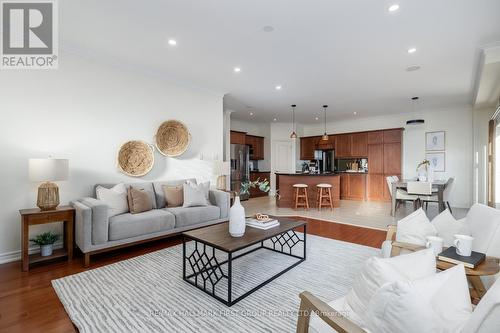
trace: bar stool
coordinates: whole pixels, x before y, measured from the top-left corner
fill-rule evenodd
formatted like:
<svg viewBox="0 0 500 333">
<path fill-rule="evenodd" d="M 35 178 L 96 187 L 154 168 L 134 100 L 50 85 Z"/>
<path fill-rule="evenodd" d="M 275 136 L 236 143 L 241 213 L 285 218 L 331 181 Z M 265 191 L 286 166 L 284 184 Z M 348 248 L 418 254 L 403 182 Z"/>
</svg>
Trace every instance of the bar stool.
<svg viewBox="0 0 500 333">
<path fill-rule="evenodd" d="M 316 185 L 317 189 L 317 197 L 318 211 L 319 209 L 320 211 L 323 206 L 330 207 L 333 212 L 333 204 L 332 193 L 331 188 L 332 190 L 332 184 L 321 183 Z M 325 202 L 322 201 L 325 200 Z"/>
<path fill-rule="evenodd" d="M 308 193 L 307 188 L 308 190 L 308 185 L 306 184 L 294 184 L 293 187 L 295 190 L 295 211 L 299 206 L 301 207 L 305 207 L 306 210 L 310 209 L 309 208 L 308 197 Z M 303 198 L 303 201 L 299 200 Z"/>
</svg>

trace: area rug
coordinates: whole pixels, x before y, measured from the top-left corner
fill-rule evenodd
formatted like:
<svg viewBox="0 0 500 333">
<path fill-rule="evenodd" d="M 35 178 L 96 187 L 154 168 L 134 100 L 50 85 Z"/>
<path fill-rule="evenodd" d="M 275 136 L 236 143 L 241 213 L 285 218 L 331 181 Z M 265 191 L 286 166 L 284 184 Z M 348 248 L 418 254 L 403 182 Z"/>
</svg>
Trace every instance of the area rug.
<svg viewBox="0 0 500 333">
<path fill-rule="evenodd" d="M 52 281 L 53 286 L 67 313 L 80 332 L 273 332 L 294 332 L 296 328 L 299 294 L 306 289 L 326 301 L 333 300 L 346 294 L 365 260 L 380 253 L 378 249 L 316 236 L 307 235 L 307 260 L 261 288 L 231 307 L 227 306 L 182 280 L 182 246 L 176 246 Z M 294 258 L 262 249 L 236 260 L 233 265 L 233 289 L 236 294 L 241 294 L 292 263 Z"/>
</svg>

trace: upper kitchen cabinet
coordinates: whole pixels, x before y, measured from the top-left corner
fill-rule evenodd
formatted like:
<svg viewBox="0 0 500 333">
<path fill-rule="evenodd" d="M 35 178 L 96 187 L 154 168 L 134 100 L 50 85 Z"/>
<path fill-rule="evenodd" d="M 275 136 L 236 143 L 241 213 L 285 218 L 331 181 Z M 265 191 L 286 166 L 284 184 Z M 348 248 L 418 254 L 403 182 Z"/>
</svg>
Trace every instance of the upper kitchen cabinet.
<svg viewBox="0 0 500 333">
<path fill-rule="evenodd" d="M 384 141 L 384 131 L 372 131 L 367 133 L 367 143 L 368 145 L 373 144 L 382 144 Z"/>
<path fill-rule="evenodd" d="M 357 133 L 351 134 L 351 157 L 367 157 L 368 153 L 367 146 L 367 141 L 368 135 L 365 131 L 361 133 Z"/>
<path fill-rule="evenodd" d="M 333 135 L 329 135 L 328 138 L 328 140 L 323 140 L 321 136 L 317 138 L 316 149 L 325 150 L 335 149 L 336 137 Z"/>
<path fill-rule="evenodd" d="M 300 138 L 300 159 L 303 160 L 311 160 L 315 158 L 314 156 L 314 152 L 315 150 L 320 137 L 304 137 Z"/>
<path fill-rule="evenodd" d="M 402 130 L 400 129 L 393 129 L 391 130 L 387 130 L 383 131 L 383 142 L 386 143 L 401 143 L 402 141 Z"/>
<path fill-rule="evenodd" d="M 244 132 L 234 131 L 230 131 L 230 143 L 233 144 L 240 144 L 245 145 L 246 143 L 246 133 Z"/>
<path fill-rule="evenodd" d="M 335 155 L 340 158 L 343 157 L 351 157 L 351 134 L 342 134 L 340 135 L 336 135 Z"/>
<path fill-rule="evenodd" d="M 264 137 L 257 136 L 251 135 L 246 135 L 246 143 L 249 147 L 249 150 L 250 160 L 264 160 Z"/>
</svg>

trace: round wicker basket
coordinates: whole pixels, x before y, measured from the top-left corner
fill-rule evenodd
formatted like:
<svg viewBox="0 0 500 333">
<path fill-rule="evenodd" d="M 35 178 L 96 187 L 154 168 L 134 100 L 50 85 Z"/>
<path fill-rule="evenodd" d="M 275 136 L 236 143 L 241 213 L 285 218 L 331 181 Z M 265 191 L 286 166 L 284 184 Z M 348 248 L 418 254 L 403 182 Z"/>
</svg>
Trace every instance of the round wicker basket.
<svg viewBox="0 0 500 333">
<path fill-rule="evenodd" d="M 132 177 L 140 177 L 145 175 L 150 172 L 154 164 L 154 154 L 153 147 L 144 141 L 134 140 L 124 143 L 119 150 L 117 160 L 120 171 Z"/>
<path fill-rule="evenodd" d="M 191 140 L 191 136 L 186 126 L 182 122 L 174 120 L 169 120 L 162 123 L 158 129 L 155 138 L 157 148 L 159 152 L 166 156 L 171 157 L 179 156 L 183 154 L 187 149 Z"/>
</svg>

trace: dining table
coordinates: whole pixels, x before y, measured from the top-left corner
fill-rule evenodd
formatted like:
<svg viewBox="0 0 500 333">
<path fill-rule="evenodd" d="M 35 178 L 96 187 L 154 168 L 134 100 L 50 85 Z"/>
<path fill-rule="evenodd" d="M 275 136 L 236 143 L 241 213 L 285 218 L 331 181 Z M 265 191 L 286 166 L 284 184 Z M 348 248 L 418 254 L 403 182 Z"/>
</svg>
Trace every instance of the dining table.
<svg viewBox="0 0 500 333">
<path fill-rule="evenodd" d="M 447 184 L 447 180 L 433 180 L 432 183 L 433 194 L 437 194 L 438 202 L 438 207 L 440 213 L 446 209 L 445 204 L 443 198 L 443 194 Z M 392 183 L 392 193 L 393 193 L 391 201 L 391 216 L 395 216 L 396 206 L 396 194 L 398 189 L 404 189 L 406 190 L 408 182 L 417 181 L 414 179 L 402 179 Z"/>
</svg>

